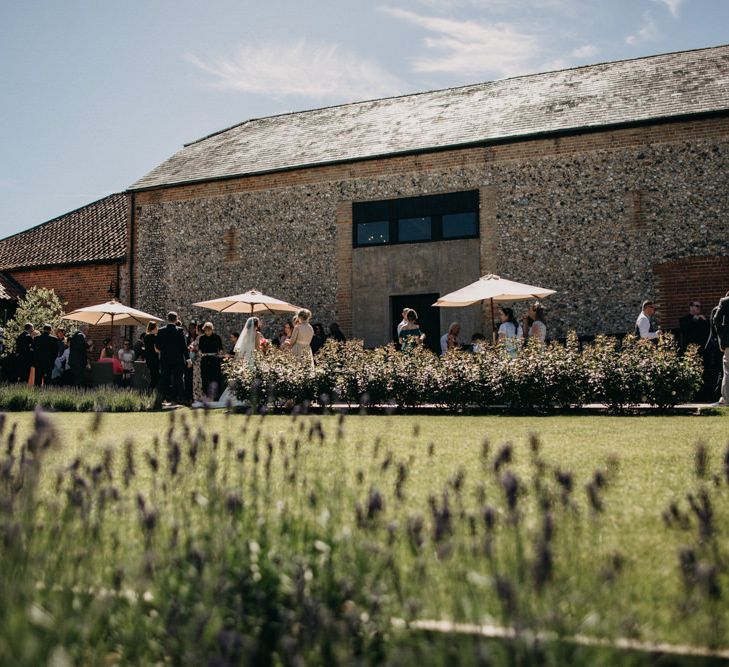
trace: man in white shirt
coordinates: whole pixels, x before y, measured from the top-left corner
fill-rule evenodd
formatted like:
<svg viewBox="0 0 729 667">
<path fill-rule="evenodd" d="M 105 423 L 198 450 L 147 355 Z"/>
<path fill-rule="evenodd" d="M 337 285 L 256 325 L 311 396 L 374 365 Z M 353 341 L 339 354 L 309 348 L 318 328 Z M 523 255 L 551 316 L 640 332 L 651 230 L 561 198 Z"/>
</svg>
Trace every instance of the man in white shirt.
<svg viewBox="0 0 729 667">
<path fill-rule="evenodd" d="M 656 339 L 662 334 L 661 330 L 652 330 L 651 318 L 655 313 L 657 309 L 652 300 L 647 300 L 642 303 L 641 312 L 636 321 L 636 335 L 641 339 Z"/>
</svg>

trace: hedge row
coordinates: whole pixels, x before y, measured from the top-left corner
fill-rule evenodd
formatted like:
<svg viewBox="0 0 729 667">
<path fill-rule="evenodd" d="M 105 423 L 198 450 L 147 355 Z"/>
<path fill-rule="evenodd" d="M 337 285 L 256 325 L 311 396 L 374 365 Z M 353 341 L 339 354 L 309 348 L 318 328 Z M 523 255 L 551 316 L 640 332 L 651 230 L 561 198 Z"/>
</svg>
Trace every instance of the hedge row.
<svg viewBox="0 0 729 667">
<path fill-rule="evenodd" d="M 657 346 L 628 336 L 620 343 L 608 337 L 598 337 L 594 343 L 581 349 L 575 335 L 571 335 L 565 345 L 528 345 L 513 359 L 499 344 L 481 353 L 453 352 L 439 358 L 424 348 L 406 355 L 389 346 L 367 351 L 358 340 L 340 344 L 330 340 L 317 355 L 316 367 L 312 370 L 288 353 L 274 351 L 258 356 L 254 371 L 234 360 L 227 365 L 228 377 L 236 382 L 238 398 L 252 403 L 279 406 L 290 404 L 344 402 L 350 405 L 392 405 L 402 408 L 431 405 L 450 410 L 504 406 L 511 409 L 544 411 L 554 408 L 600 403 L 617 410 L 643 403 L 665 408 L 691 400 L 701 384 L 702 369 L 700 359 L 693 348 L 680 357 L 673 337 L 665 336 Z"/>
</svg>

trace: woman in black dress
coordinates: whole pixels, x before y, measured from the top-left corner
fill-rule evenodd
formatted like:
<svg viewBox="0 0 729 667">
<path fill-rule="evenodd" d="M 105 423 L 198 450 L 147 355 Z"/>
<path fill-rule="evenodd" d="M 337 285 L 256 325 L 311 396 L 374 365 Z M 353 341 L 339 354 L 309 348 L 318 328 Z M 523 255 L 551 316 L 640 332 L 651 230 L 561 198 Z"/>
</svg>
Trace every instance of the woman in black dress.
<svg viewBox="0 0 729 667">
<path fill-rule="evenodd" d="M 319 323 L 313 325 L 314 332 L 314 336 L 311 342 L 311 348 L 313 353 L 316 354 L 326 342 L 327 337 L 326 336 L 323 325 Z"/>
<path fill-rule="evenodd" d="M 148 322 L 147 329 L 144 338 L 145 361 L 150 373 L 150 390 L 154 390 L 158 383 L 160 372 L 159 359 L 159 355 L 156 350 L 155 346 L 156 336 L 158 328 L 156 322 Z"/>
<path fill-rule="evenodd" d="M 203 394 L 211 400 L 217 400 L 222 383 L 221 366 L 221 359 L 223 352 L 223 343 L 221 338 L 218 334 L 214 333 L 214 328 L 212 322 L 206 322 L 203 327 L 203 334 L 198 340 L 198 348 L 200 356 L 202 388 Z"/>
</svg>

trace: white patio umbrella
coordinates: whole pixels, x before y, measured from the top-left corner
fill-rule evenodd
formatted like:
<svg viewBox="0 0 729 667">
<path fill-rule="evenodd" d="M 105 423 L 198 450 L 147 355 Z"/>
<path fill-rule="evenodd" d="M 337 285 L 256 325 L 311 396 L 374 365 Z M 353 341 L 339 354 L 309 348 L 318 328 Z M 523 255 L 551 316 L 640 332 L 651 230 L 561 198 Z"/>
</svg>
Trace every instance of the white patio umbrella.
<svg viewBox="0 0 729 667">
<path fill-rule="evenodd" d="M 195 303 L 193 305 L 221 312 L 253 314 L 265 312 L 269 313 L 296 312 L 301 309 L 299 306 L 265 295 L 254 289 L 252 289 L 244 293 Z"/>
<path fill-rule="evenodd" d="M 96 325 L 125 326 L 145 325 L 151 321 L 162 322 L 162 319 L 144 312 L 125 305 L 115 300 L 112 300 L 101 304 L 80 308 L 62 316 L 63 319 L 81 322 Z"/>
<path fill-rule="evenodd" d="M 557 292 L 553 290 L 521 283 L 502 278 L 494 274 L 487 274 L 476 281 L 458 290 L 440 297 L 432 306 L 443 307 L 464 307 L 488 300 L 490 303 L 492 324 L 494 320 L 494 302 L 506 302 L 524 300 L 532 298 L 544 298 Z"/>
</svg>

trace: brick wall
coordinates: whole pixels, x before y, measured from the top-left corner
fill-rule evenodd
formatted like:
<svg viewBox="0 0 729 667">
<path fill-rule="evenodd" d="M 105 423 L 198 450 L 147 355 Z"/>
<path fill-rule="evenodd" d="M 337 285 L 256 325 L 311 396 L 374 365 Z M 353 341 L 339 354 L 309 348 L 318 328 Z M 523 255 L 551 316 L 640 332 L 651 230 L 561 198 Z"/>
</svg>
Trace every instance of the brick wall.
<svg viewBox="0 0 729 667">
<path fill-rule="evenodd" d="M 111 300 L 111 296 L 108 291 L 110 285 L 118 285 L 118 279 L 125 270 L 123 265 L 112 263 L 107 264 L 87 264 L 83 265 L 11 270 L 5 272 L 27 289 L 35 286 L 53 289 L 62 301 L 66 304 L 64 308 L 66 312 Z M 91 326 L 89 334 L 98 353 L 104 338 L 111 335 L 111 327 L 99 327 Z M 114 334 L 115 342 L 122 335 L 118 329 Z M 40 323 L 34 323 L 37 327 Z"/>
<path fill-rule="evenodd" d="M 702 304 L 702 311 L 707 317 L 718 302 L 729 290 L 729 257 L 724 256 L 716 257 L 690 257 L 664 263 L 654 267 L 657 290 L 656 298 L 659 306 L 659 319 L 661 326 L 667 329 L 678 328 L 679 318 L 688 313 L 689 302 L 697 300 Z"/>
</svg>

